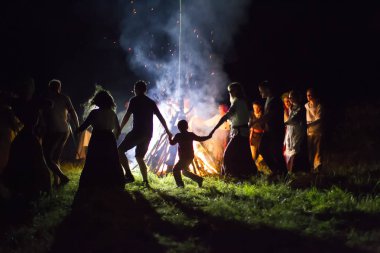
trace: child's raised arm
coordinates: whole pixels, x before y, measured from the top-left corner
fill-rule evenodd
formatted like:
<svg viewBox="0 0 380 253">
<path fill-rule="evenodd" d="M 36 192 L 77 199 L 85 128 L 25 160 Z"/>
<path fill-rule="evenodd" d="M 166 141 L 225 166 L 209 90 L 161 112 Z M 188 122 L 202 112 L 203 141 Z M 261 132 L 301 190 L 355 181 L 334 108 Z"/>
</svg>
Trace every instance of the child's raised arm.
<svg viewBox="0 0 380 253">
<path fill-rule="evenodd" d="M 197 141 L 202 142 L 207 140 L 211 138 L 212 136 L 211 132 L 209 135 L 205 136 L 199 136 L 194 134 L 194 140 Z"/>
</svg>

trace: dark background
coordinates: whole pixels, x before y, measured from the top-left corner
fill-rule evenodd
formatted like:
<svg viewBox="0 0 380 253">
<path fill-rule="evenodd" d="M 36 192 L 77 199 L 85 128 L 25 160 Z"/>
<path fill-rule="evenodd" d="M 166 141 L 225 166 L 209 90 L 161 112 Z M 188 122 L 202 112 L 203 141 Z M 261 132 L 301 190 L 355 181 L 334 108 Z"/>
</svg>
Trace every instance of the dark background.
<svg viewBox="0 0 380 253">
<path fill-rule="evenodd" d="M 374 101 L 378 100 L 376 90 L 379 83 L 380 9 L 376 1 L 306 1 L 263 0 L 253 1 L 249 9 L 249 19 L 240 27 L 239 31 L 234 37 L 234 44 L 225 57 L 225 70 L 231 80 L 242 82 L 245 86 L 249 99 L 253 100 L 258 98 L 257 84 L 266 78 L 278 85 L 282 91 L 294 88 L 304 92 L 307 87 L 312 86 L 319 88 L 326 103 L 337 105 Z M 111 7 L 100 14 L 98 9 L 91 5 L 91 1 L 70 0 L 62 1 L 28 1 L 24 0 L 3 4 L 1 16 L 1 84 L 4 89 L 10 89 L 24 76 L 34 76 L 38 89 L 45 87 L 50 79 L 57 78 L 63 81 L 63 92 L 70 95 L 76 107 L 91 95 L 95 83 L 106 83 L 112 86 L 111 92 L 124 92 L 130 90 L 134 81 L 139 78 L 130 71 L 125 61 L 126 55 L 117 43 L 120 35 L 119 26 L 120 18 Z M 114 0 L 109 0 L 110 6 Z M 120 107 L 123 101 L 118 101 Z"/>
</svg>

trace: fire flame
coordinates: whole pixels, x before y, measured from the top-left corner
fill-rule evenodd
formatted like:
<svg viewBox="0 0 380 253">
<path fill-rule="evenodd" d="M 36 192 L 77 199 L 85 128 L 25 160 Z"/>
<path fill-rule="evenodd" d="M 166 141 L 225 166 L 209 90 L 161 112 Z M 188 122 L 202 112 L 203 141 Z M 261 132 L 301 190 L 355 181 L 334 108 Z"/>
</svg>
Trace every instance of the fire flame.
<svg viewBox="0 0 380 253">
<path fill-rule="evenodd" d="M 221 169 L 221 163 L 223 154 L 227 141 L 229 130 L 229 126 L 225 125 L 216 131 L 211 139 L 204 142 L 200 142 L 194 141 L 193 144 L 195 158 L 190 166 L 189 170 L 201 176 L 213 174 L 219 174 Z M 168 137 L 165 132 L 159 121 L 155 117 L 154 122 L 154 133 L 151 142 L 146 161 L 151 171 L 160 176 L 170 173 L 178 160 L 177 146 L 171 146 L 169 143 Z M 223 115 L 220 110 L 220 112 L 211 118 L 205 120 L 196 115 L 192 115 L 185 113 L 189 126 L 189 131 L 193 132 L 198 135 L 207 135 Z M 170 119 L 168 122 L 172 132 L 176 131 L 176 124 L 179 119 L 178 117 L 179 107 L 172 104 L 167 104 L 161 103 L 159 106 L 162 113 L 166 119 Z M 191 111 L 185 103 L 184 111 L 187 112 Z"/>
</svg>

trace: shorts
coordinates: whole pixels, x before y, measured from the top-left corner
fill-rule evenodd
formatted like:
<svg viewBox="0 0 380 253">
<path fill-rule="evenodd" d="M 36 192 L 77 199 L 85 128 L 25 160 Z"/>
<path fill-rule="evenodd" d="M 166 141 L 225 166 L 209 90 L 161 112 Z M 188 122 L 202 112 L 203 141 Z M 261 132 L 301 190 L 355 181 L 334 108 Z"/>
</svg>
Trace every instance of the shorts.
<svg viewBox="0 0 380 253">
<path fill-rule="evenodd" d="M 135 153 L 135 157 L 144 157 L 148 150 L 149 144 L 150 144 L 151 136 L 147 135 L 139 134 L 135 132 L 131 131 L 125 137 L 118 147 L 118 150 L 125 152 L 133 148 L 134 147 L 136 147 Z"/>
</svg>

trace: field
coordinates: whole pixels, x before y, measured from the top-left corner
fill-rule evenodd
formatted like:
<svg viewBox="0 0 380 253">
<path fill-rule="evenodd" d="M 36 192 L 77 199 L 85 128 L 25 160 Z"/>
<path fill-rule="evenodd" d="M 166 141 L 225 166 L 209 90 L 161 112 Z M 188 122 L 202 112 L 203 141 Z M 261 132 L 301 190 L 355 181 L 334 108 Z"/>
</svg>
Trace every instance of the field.
<svg viewBox="0 0 380 253">
<path fill-rule="evenodd" d="M 139 171 L 133 171 L 137 182 L 127 185 L 124 192 L 99 192 L 88 198 L 87 204 L 73 209 L 71 205 L 78 186 L 78 181 L 83 164 L 67 163 L 62 166 L 64 170 L 72 180 L 66 186 L 53 190 L 52 194 L 44 197 L 28 206 L 7 205 L 1 209 L 0 252 L 293 252 L 380 252 L 380 163 L 374 158 L 376 139 L 364 139 L 359 136 L 348 118 L 336 132 L 332 132 L 335 137 L 328 150 L 326 171 L 321 175 L 299 174 L 272 182 L 264 177 L 259 176 L 243 182 L 212 177 L 205 178 L 204 187 L 198 188 L 196 184 L 185 179 L 185 189 L 176 188 L 172 174 L 161 178 L 150 173 L 151 188 L 144 188 Z M 345 128 L 345 136 L 351 136 L 343 145 L 337 145 L 344 140 L 344 136 L 338 134 Z M 376 131 L 377 125 L 368 124 L 367 131 Z"/>
<path fill-rule="evenodd" d="M 78 209 L 72 209 L 71 204 L 76 191 L 81 170 L 81 165 L 67 164 L 64 168 L 73 180 L 63 188 L 55 190 L 51 196 L 46 196 L 32 206 L 27 213 L 19 212 L 14 209 L 8 215 L 12 221 L 5 225 L 1 240 L 0 252 L 152 252 L 242 252 L 256 250 L 260 252 L 380 252 L 380 198 L 378 194 L 380 187 L 380 181 L 372 181 L 370 178 L 345 182 L 341 176 L 339 181 L 332 182 L 336 177 L 300 175 L 296 178 L 282 180 L 276 183 L 270 183 L 264 178 L 254 178 L 245 182 L 227 182 L 218 178 L 206 178 L 203 188 L 198 188 L 193 182 L 185 181 L 186 187 L 182 189 L 176 189 L 172 175 L 162 178 L 150 174 L 151 189 L 143 187 L 138 173 L 134 173 L 138 181 L 127 186 L 124 193 L 102 192 L 93 197 L 89 204 Z"/>
</svg>

